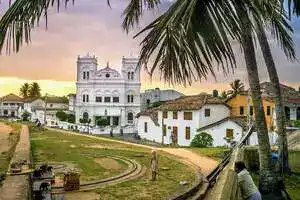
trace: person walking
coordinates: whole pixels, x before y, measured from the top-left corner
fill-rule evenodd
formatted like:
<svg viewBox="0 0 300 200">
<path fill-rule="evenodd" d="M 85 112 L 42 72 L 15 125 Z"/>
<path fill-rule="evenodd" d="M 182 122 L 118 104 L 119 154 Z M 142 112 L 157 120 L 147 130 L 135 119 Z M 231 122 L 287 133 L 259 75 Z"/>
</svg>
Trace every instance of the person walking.
<svg viewBox="0 0 300 200">
<path fill-rule="evenodd" d="M 154 181 L 156 180 L 157 171 L 158 165 L 157 167 L 158 163 L 157 158 L 157 153 L 155 149 L 152 149 L 151 155 L 152 153 L 151 160 L 151 166 L 152 176 L 151 180 Z"/>
<path fill-rule="evenodd" d="M 252 178 L 245 166 L 244 162 L 243 162 L 240 161 L 235 163 L 235 171 L 237 172 L 238 180 L 238 186 L 241 192 L 242 199 L 245 200 L 262 200 L 261 195 Z"/>
</svg>

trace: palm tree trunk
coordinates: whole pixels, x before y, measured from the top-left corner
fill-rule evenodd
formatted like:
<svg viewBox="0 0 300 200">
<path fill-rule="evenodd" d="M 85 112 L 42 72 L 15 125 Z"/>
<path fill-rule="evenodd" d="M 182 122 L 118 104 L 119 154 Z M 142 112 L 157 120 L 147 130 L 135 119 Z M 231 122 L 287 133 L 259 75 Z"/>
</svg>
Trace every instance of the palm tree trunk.
<svg viewBox="0 0 300 200">
<path fill-rule="evenodd" d="M 271 169 L 271 154 L 267 126 L 263 106 L 260 87 L 256 58 L 252 35 L 251 23 L 247 15 L 247 10 L 242 7 L 238 7 L 236 8 L 238 16 L 241 20 L 240 26 L 242 30 L 241 40 L 242 48 L 243 48 L 250 89 L 251 93 L 254 110 L 255 118 L 255 122 L 258 140 L 259 146 L 260 175 L 259 183 L 260 185 L 260 191 L 264 194 L 273 191 L 274 176 Z"/>
<path fill-rule="evenodd" d="M 280 84 L 279 79 L 275 65 L 269 45 L 265 32 L 264 28 L 263 28 L 261 23 L 257 23 L 257 34 L 263 55 L 266 64 L 269 77 L 273 87 L 274 87 L 275 99 L 275 104 L 276 120 L 277 130 L 279 145 L 279 155 L 281 168 L 281 172 L 285 173 L 289 173 L 290 171 L 288 156 L 288 152 L 287 137 L 285 127 L 285 118 L 283 105 L 281 95 Z"/>
</svg>

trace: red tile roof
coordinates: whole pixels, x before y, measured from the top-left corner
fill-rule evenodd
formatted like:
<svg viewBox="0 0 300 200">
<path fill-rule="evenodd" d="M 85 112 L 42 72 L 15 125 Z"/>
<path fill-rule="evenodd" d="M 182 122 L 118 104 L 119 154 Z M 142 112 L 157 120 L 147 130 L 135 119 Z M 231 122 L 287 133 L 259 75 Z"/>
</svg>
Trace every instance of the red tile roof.
<svg viewBox="0 0 300 200">
<path fill-rule="evenodd" d="M 0 100 L 3 101 L 18 102 L 23 102 L 24 100 L 24 99 L 12 93 L 9 94 L 2 97 L 1 98 Z"/>
</svg>

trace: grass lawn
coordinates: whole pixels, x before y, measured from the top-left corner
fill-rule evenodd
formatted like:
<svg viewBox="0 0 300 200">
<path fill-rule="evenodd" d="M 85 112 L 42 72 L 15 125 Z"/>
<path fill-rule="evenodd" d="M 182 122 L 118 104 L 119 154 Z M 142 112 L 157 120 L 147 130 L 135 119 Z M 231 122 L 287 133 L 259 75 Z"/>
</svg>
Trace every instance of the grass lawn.
<svg viewBox="0 0 300 200">
<path fill-rule="evenodd" d="M 8 137 L 9 149 L 8 151 L 2 152 L 0 154 L 0 174 L 3 173 L 5 173 L 7 170 L 11 159 L 15 150 L 15 148 L 19 140 L 19 138 L 21 126 L 20 124 L 12 122 L 2 121 L 4 123 L 9 126 L 13 128 L 14 129 L 10 132 Z"/>
<path fill-rule="evenodd" d="M 216 160 L 216 161 L 221 162 L 223 158 L 227 151 L 229 151 L 229 148 L 223 147 L 218 147 L 200 148 L 193 147 L 189 148 L 185 148 L 195 153 L 200 155 L 201 156 L 206 156 Z"/>
<path fill-rule="evenodd" d="M 163 153 L 159 153 L 158 161 L 159 165 L 159 173 L 157 182 L 150 182 L 151 175 L 149 170 L 151 157 L 150 149 L 108 141 L 101 139 L 90 138 L 79 135 L 74 135 L 53 130 L 31 129 L 31 142 L 34 162 L 40 162 L 51 161 L 66 162 L 76 164 L 81 171 L 81 179 L 91 179 L 108 177 L 119 173 L 127 167 L 124 163 L 119 163 L 122 167 L 117 170 L 109 170 L 98 164 L 95 160 L 96 155 L 104 155 L 121 156 L 133 159 L 147 167 L 146 173 L 140 179 L 125 182 L 103 188 L 97 189 L 96 192 L 106 199 L 162 199 L 176 192 L 184 190 L 189 186 L 195 181 L 195 175 L 193 170 L 180 162 L 177 161 Z M 179 181 L 189 181 L 188 186 L 180 186 Z"/>
</svg>

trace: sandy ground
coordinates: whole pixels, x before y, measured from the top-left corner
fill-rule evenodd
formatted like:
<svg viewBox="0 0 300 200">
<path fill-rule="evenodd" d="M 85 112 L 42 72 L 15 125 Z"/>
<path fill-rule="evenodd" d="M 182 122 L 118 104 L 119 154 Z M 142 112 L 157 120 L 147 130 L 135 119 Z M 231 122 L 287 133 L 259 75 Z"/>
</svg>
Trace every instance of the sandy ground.
<svg viewBox="0 0 300 200">
<path fill-rule="evenodd" d="M 118 162 L 113 159 L 109 158 L 98 158 L 94 160 L 96 161 L 95 162 L 101 165 L 103 168 L 108 169 L 113 169 L 115 170 L 120 169 L 120 166 Z"/>
<path fill-rule="evenodd" d="M 8 126 L 1 122 L 0 123 L 0 155 L 3 151 L 4 152 L 9 150 L 9 142 L 8 140 L 9 134 L 12 130 L 12 128 Z"/>
</svg>

